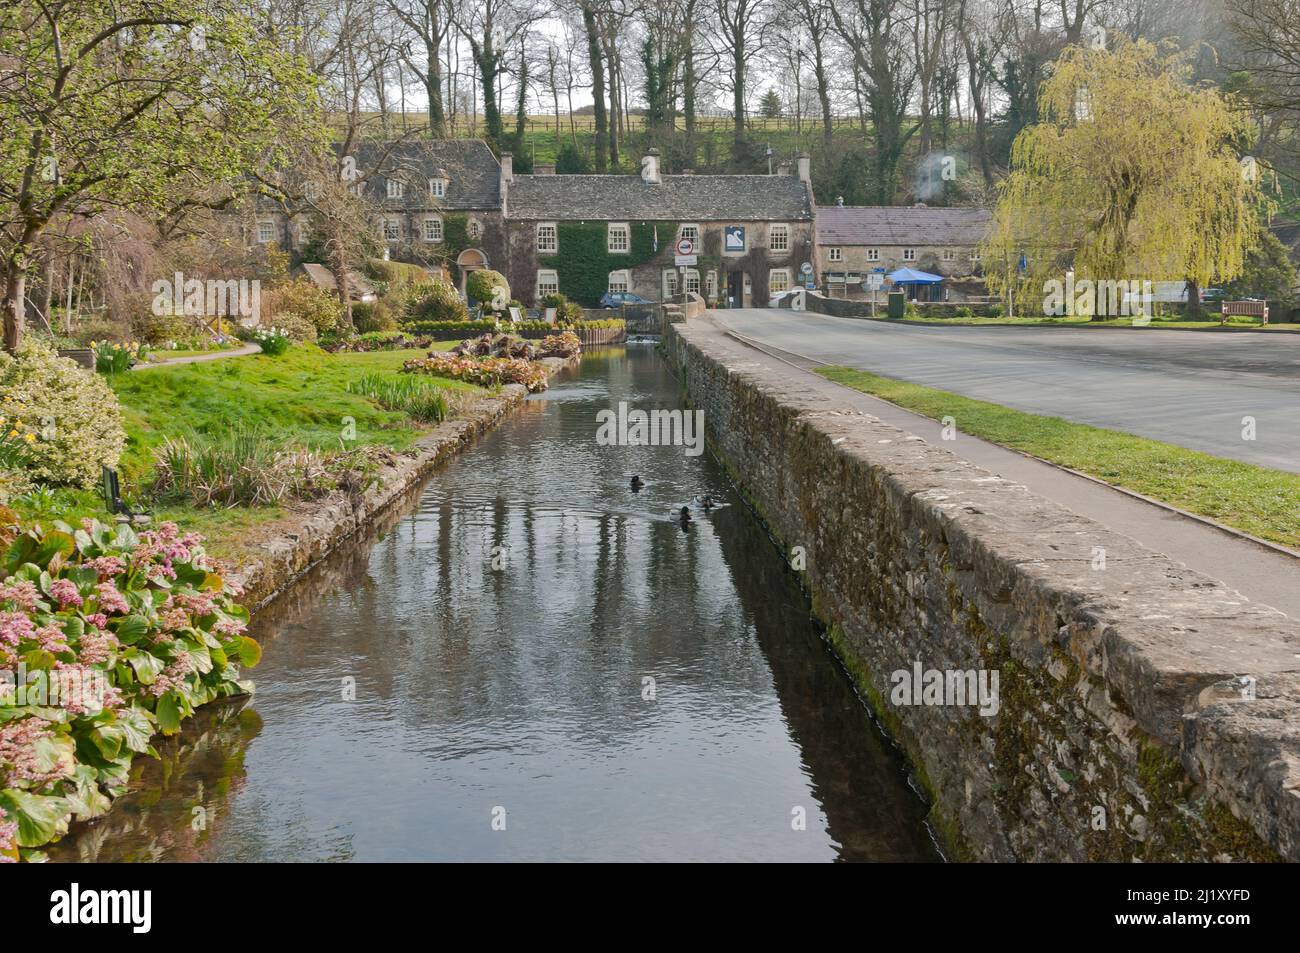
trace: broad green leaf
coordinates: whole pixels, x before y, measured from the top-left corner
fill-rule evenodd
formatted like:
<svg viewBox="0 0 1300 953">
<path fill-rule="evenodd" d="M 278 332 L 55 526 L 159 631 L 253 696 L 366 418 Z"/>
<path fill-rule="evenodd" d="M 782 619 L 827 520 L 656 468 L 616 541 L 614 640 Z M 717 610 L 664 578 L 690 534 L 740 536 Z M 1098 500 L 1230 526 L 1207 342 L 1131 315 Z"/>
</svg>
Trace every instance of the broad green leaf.
<svg viewBox="0 0 1300 953">
<path fill-rule="evenodd" d="M 9 819 L 18 823 L 18 844 L 22 847 L 37 847 L 47 843 L 66 830 L 66 820 L 71 811 L 68 801 L 61 797 L 40 795 L 17 789 L 0 790 L 0 808 L 4 809 Z"/>
</svg>

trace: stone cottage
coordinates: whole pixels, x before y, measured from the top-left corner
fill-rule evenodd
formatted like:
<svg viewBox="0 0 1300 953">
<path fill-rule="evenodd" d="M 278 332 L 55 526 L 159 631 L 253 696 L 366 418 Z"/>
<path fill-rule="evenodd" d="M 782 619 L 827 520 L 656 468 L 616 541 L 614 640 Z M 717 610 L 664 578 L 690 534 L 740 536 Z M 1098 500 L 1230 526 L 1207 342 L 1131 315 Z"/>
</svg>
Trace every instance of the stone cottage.
<svg viewBox="0 0 1300 953">
<path fill-rule="evenodd" d="M 978 249 L 992 221 L 989 209 L 968 207 L 886 206 L 837 206 L 819 206 L 816 211 L 816 253 L 818 281 L 832 297 L 867 298 L 861 282 L 873 271 L 889 272 L 905 267 L 952 279 L 975 278 L 982 276 Z"/>
<path fill-rule="evenodd" d="M 388 144 L 368 143 L 358 148 L 355 155 L 344 158 L 344 175 L 353 174 L 357 183 L 352 188 L 376 210 L 375 228 L 391 259 L 425 265 L 435 272 L 444 267 L 463 288 L 466 275 L 475 270 L 487 268 L 505 271 L 506 235 L 503 225 L 503 169 L 482 139 L 456 140 L 414 140 Z M 259 244 L 277 243 L 298 258 L 308 251 L 311 238 L 304 216 L 284 214 L 276 205 L 266 204 L 258 208 L 254 238 Z"/>
<path fill-rule="evenodd" d="M 737 306 L 767 303 L 769 296 L 792 287 L 800 278 L 801 265 L 812 262 L 813 200 L 807 155 L 799 155 L 796 167 L 782 166 L 776 175 L 662 175 L 656 149 L 643 156 L 640 175 L 511 175 L 509 156 L 503 157 L 504 204 L 509 241 L 508 278 L 517 297 L 531 302 L 557 290 L 584 304 L 593 306 L 605 291 L 627 291 L 650 300 L 660 300 L 685 290 Z"/>
</svg>

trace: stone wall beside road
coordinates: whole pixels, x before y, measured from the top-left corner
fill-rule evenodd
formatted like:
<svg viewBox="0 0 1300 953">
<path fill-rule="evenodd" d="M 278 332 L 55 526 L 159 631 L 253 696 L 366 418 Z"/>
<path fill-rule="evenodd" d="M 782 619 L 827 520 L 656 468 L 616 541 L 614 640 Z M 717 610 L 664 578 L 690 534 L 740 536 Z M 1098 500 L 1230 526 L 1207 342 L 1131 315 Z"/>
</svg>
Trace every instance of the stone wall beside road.
<svg viewBox="0 0 1300 953">
<path fill-rule="evenodd" d="M 693 403 L 704 410 L 709 443 L 802 574 L 830 640 L 886 728 L 905 750 L 933 805 L 932 821 L 956 857 L 981 860 L 1300 860 L 1300 625 L 1117 533 L 818 392 L 702 320 L 667 327 L 664 347 Z M 896 672 L 910 673 L 918 663 L 922 671 L 998 673 L 997 711 L 983 716 L 973 705 L 898 704 Z"/>
</svg>

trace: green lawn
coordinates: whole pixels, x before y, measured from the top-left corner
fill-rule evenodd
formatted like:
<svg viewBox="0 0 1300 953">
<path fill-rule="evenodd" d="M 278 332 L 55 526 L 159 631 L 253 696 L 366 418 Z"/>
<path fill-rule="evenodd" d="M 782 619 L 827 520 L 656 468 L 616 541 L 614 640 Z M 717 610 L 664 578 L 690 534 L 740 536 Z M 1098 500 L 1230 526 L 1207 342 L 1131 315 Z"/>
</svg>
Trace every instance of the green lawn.
<svg viewBox="0 0 1300 953">
<path fill-rule="evenodd" d="M 1082 472 L 1271 541 L 1300 549 L 1300 475 L 1225 459 L 1117 431 L 1014 410 L 1002 406 L 845 367 L 827 367 L 818 372 L 829 379 L 935 419 L 951 415 L 961 431 Z"/>
<path fill-rule="evenodd" d="M 150 484 L 155 449 L 166 437 L 221 434 L 239 426 L 265 430 L 285 443 L 338 450 L 345 417 L 355 421 L 357 444 L 384 444 L 397 448 L 407 447 L 428 429 L 401 413 L 381 409 L 369 398 L 347 392 L 347 384 L 370 371 L 397 371 L 405 360 L 425 354 L 424 350 L 329 354 L 311 345 L 296 345 L 280 357 L 249 355 L 198 363 L 158 367 L 116 375 L 109 380 L 121 403 L 128 444 L 119 466 L 124 492 L 136 493 Z M 279 506 L 200 509 L 183 505 L 154 506 L 154 520 L 172 520 L 209 537 L 211 551 L 219 555 L 237 555 L 240 539 L 252 528 L 285 514 Z M 33 500 L 14 506 L 21 516 L 48 522 L 55 518 L 73 520 L 83 515 L 104 515 L 100 492 L 62 489 L 52 494 L 43 507 Z M 482 393 L 482 389 L 453 380 L 429 379 L 450 390 Z M 432 345 L 443 350 L 456 346 L 454 341 Z"/>
<path fill-rule="evenodd" d="M 167 437 L 194 433 L 213 435 L 238 427 L 269 430 L 289 443 L 324 449 L 338 448 L 345 417 L 355 420 L 358 444 L 380 443 L 399 448 L 409 445 L 423 432 L 403 414 L 380 409 L 368 398 L 346 392 L 347 385 L 369 371 L 398 370 L 404 360 L 424 355 L 422 350 L 329 354 L 311 346 L 299 345 L 280 357 L 251 355 L 206 362 L 153 368 L 117 375 L 111 383 L 123 406 L 129 445 L 119 468 L 128 480 L 142 479 L 153 466 L 153 449 Z M 472 386 L 449 380 L 437 382 L 452 390 L 475 390 Z"/>
</svg>

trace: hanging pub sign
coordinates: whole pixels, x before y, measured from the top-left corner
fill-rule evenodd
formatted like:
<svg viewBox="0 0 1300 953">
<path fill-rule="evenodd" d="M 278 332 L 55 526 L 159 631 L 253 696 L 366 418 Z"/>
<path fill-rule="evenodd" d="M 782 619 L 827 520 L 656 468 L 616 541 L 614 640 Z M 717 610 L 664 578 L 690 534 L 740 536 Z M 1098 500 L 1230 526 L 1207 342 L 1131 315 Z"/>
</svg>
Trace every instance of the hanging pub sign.
<svg viewBox="0 0 1300 953">
<path fill-rule="evenodd" d="M 744 226 L 729 226 L 724 227 L 724 253 L 735 254 L 744 253 L 746 249 L 746 231 Z"/>
</svg>

